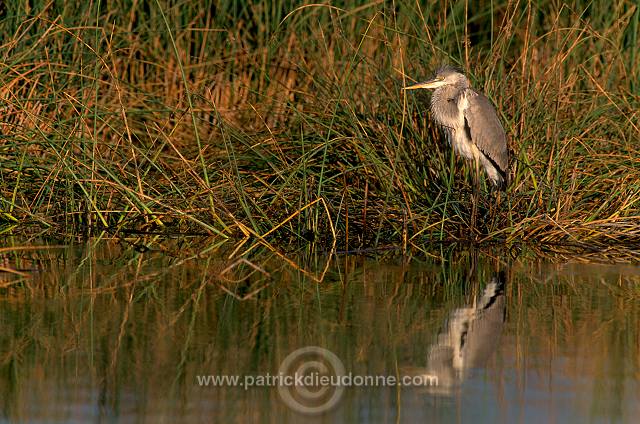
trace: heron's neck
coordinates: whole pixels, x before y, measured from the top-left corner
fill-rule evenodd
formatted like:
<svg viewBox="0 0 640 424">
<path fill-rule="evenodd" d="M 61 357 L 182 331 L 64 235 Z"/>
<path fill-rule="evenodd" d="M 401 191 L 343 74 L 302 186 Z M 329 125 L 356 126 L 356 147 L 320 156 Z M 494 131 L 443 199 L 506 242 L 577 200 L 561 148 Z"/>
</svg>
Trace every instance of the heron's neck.
<svg viewBox="0 0 640 424">
<path fill-rule="evenodd" d="M 436 121 L 441 125 L 445 127 L 451 128 L 455 127 L 459 119 L 458 98 L 462 90 L 452 86 L 444 86 L 434 90 L 432 95 L 430 109 Z"/>
</svg>

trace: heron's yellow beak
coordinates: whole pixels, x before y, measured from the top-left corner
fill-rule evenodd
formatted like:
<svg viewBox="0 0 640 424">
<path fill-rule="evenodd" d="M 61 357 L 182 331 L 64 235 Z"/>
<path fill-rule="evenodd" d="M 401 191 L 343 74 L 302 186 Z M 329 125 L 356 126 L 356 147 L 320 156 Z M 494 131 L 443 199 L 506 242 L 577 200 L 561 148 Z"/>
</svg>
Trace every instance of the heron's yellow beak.
<svg viewBox="0 0 640 424">
<path fill-rule="evenodd" d="M 442 86 L 444 82 L 444 78 L 443 78 L 438 77 L 433 79 L 406 87 L 403 88 L 403 90 L 426 89 L 431 89 L 436 88 Z"/>
</svg>

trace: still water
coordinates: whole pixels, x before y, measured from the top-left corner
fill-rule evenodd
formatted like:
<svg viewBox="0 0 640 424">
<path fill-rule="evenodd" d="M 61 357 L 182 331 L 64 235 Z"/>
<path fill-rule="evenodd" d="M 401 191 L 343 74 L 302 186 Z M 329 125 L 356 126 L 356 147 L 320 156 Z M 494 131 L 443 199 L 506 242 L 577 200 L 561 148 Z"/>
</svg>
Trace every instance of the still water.
<svg viewBox="0 0 640 424">
<path fill-rule="evenodd" d="M 489 252 L 448 249 L 407 258 L 392 252 L 364 255 L 299 254 L 286 257 L 269 252 L 253 252 L 239 260 L 220 248 L 195 256 L 193 243 L 157 243 L 155 248 L 143 252 L 125 243 L 97 242 L 71 246 L 26 245 L 7 242 L 0 252 L 0 420 L 7 422 L 77 422 L 100 421 L 147 422 L 505 422 L 636 422 L 640 414 L 640 266 L 583 264 L 577 261 L 555 263 L 521 255 L 517 258 Z M 284 379 L 295 375 L 308 378 L 302 387 Z"/>
</svg>

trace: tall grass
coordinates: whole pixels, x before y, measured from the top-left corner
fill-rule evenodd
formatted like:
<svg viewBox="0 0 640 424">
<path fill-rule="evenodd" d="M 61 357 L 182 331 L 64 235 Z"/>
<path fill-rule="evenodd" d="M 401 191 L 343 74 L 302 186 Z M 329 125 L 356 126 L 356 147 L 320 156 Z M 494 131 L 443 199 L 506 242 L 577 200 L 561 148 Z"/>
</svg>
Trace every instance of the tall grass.
<svg viewBox="0 0 640 424">
<path fill-rule="evenodd" d="M 510 190 L 499 198 L 485 186 L 480 201 L 481 222 L 476 239 L 593 245 L 636 242 L 640 234 L 640 107 L 638 37 L 639 9 L 633 1 L 561 3 L 548 1 L 416 2 L 351 2 L 347 5 L 304 5 L 298 2 L 246 5 L 236 2 L 120 1 L 82 3 L 37 1 L 5 4 L 0 10 L 0 94 L 3 104 L 0 116 L 0 219 L 22 231 L 34 225 L 66 235 L 105 229 L 112 231 L 196 232 L 237 239 L 253 238 L 267 244 L 310 240 L 352 248 L 394 243 L 406 246 L 432 240 L 469 239 L 472 185 L 470 167 L 455 157 L 429 118 L 427 93 L 407 96 L 399 89 L 443 63 L 459 64 L 494 102 L 507 132 L 512 159 Z"/>
</svg>

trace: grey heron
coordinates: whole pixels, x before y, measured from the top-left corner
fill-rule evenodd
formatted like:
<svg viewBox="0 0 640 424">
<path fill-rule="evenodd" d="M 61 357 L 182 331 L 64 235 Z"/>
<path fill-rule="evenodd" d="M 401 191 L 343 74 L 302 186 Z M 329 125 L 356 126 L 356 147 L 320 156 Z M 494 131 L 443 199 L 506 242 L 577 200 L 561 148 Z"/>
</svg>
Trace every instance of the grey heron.
<svg viewBox="0 0 640 424">
<path fill-rule="evenodd" d="M 437 70 L 434 77 L 430 80 L 406 87 L 403 90 L 424 89 L 434 89 L 430 104 L 431 114 L 438 125 L 442 127 L 454 151 L 465 158 L 475 162 L 477 187 L 479 168 L 481 164 L 492 183 L 500 189 L 505 189 L 507 181 L 508 155 L 506 136 L 495 109 L 489 99 L 481 93 L 471 88 L 469 80 L 460 70 L 450 66 L 443 66 Z"/>
</svg>

